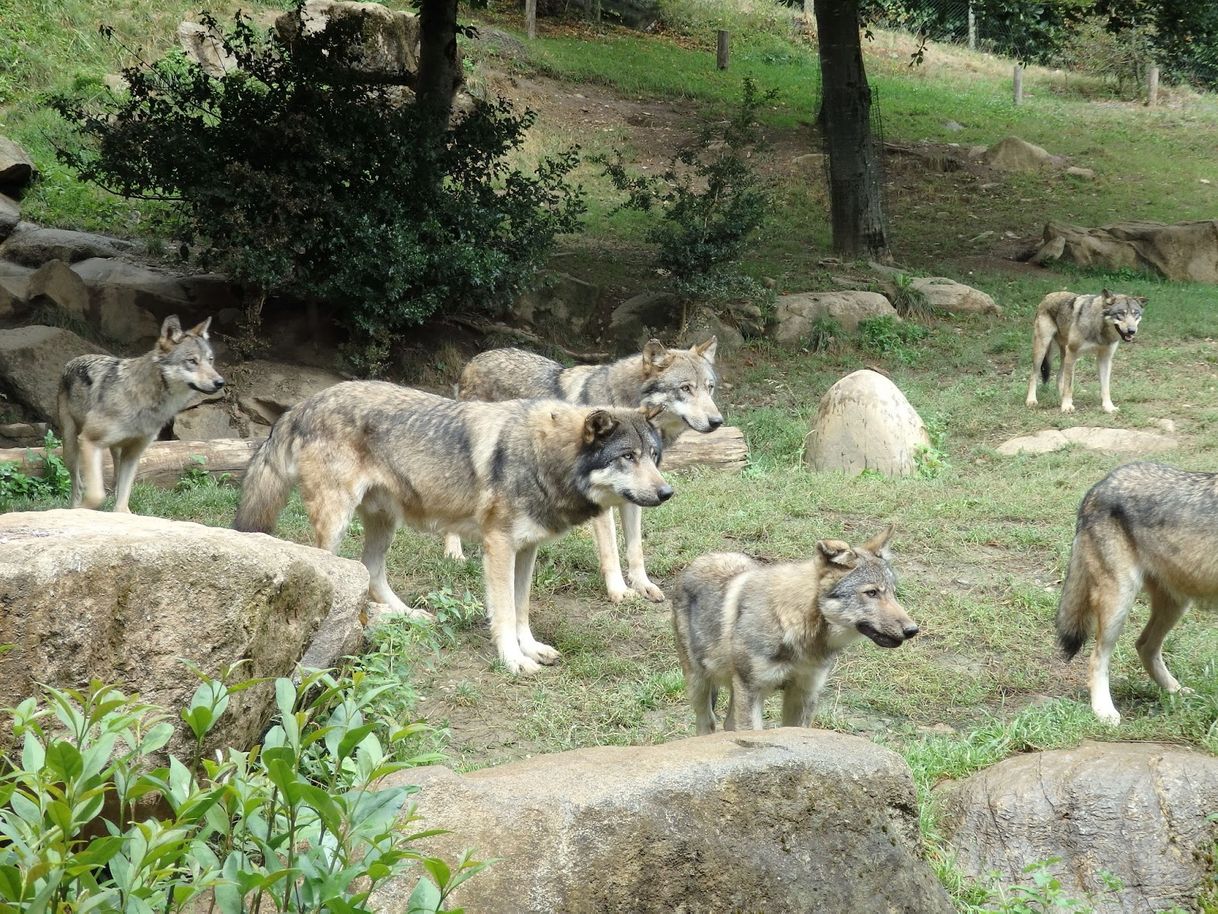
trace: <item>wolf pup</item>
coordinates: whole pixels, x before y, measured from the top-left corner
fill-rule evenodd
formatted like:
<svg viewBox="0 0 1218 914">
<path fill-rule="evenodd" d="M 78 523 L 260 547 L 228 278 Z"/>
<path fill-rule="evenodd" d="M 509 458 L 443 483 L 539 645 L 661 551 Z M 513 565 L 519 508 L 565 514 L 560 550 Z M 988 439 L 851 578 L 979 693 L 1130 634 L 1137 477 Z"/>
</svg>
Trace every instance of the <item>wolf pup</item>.
<svg viewBox="0 0 1218 914">
<path fill-rule="evenodd" d="M 761 729 L 763 702 L 771 691 L 783 689 L 783 726 L 809 726 L 836 655 L 862 635 L 882 647 L 894 648 L 918 634 L 919 628 L 896 599 L 894 574 L 888 547 L 892 526 L 858 548 L 833 539 L 817 542 L 812 560 L 766 566 L 741 553 L 714 553 L 697 558 L 682 575 L 672 615 L 678 653 L 685 676 L 687 694 L 695 712 L 698 735 L 715 730 L 714 708 L 718 687 L 731 688 L 724 729 Z"/>
<path fill-rule="evenodd" d="M 1135 337 L 1147 302 L 1146 298 L 1112 293 L 1105 289 L 1098 295 L 1079 295 L 1065 291 L 1049 293 L 1038 306 L 1034 323 L 1033 346 L 1033 366 L 1025 405 L 1032 408 L 1037 407 L 1037 371 L 1043 383 L 1049 380 L 1052 346 L 1056 345 L 1061 354 L 1058 382 L 1062 413 L 1074 412 L 1072 396 L 1075 364 L 1080 355 L 1096 349 L 1103 411 L 1110 414 L 1119 410 L 1111 401 L 1110 384 L 1112 361 L 1120 341 L 1131 342 Z"/>
<path fill-rule="evenodd" d="M 717 338 L 713 337 L 689 349 L 668 349 L 658 340 L 649 340 L 640 355 L 630 356 L 609 364 L 566 368 L 548 358 L 518 349 L 496 349 L 478 355 L 465 366 L 458 387 L 458 399 L 495 401 L 516 398 L 551 397 L 582 405 L 662 409 L 655 421 L 666 449 L 687 428 L 706 434 L 720 427 L 724 421 L 713 399 L 717 380 L 714 366 Z M 664 601 L 664 594 L 647 576 L 642 547 L 641 510 L 628 501 L 619 508 L 625 541 L 630 588 L 623 577 L 612 513 L 607 511 L 592 522 L 601 569 L 611 601 L 617 603 L 633 591 L 655 602 Z M 450 558 L 463 559 L 460 538 L 451 534 L 446 540 L 446 553 Z"/>
<path fill-rule="evenodd" d="M 1218 596 L 1218 474 L 1183 471 L 1164 465 L 1139 461 L 1116 468 L 1088 491 L 1081 502 L 1068 568 L 1056 616 L 1057 639 L 1067 659 L 1074 657 L 1090 636 L 1095 638 L 1089 669 L 1090 702 L 1097 719 L 1114 726 L 1121 722 L 1109 690 L 1109 660 L 1137 594 L 1144 589 L 1150 600 L 1150 618 L 1135 644 L 1141 662 L 1151 679 L 1170 694 L 1184 690 L 1165 665 L 1162 654 L 1163 641 L 1193 600 L 1211 601 Z"/>
<path fill-rule="evenodd" d="M 115 512 L 129 512 L 129 498 L 140 457 L 163 427 L 201 394 L 215 394 L 225 385 L 224 379 L 215 369 L 208 333 L 211 317 L 184 333 L 176 316 L 166 317 L 153 350 L 141 357 L 125 359 L 99 354 L 78 356 L 67 363 L 62 374 L 58 395 L 58 413 L 63 439 L 64 460 L 71 473 L 71 507 L 98 508 L 104 500 L 103 471 L 104 449 L 110 450 L 114 468 Z"/>
<path fill-rule="evenodd" d="M 278 514 L 297 481 L 319 547 L 335 552 L 354 511 L 362 518 L 365 537 L 362 559 L 370 574 L 370 597 L 401 611 L 409 611 L 386 581 L 386 554 L 399 524 L 476 536 L 483 544 L 485 603 L 499 656 L 511 673 L 532 673 L 558 659 L 557 650 L 534 639 L 529 623 L 530 586 L 538 547 L 606 509 L 626 501 L 643 506 L 659 505 L 674 493 L 656 468 L 661 454 L 661 438 L 643 411 L 578 407 L 558 401 L 461 402 L 384 382 L 344 382 L 305 399 L 281 416 L 249 466 L 235 523 L 237 530 L 272 532 Z"/>
</svg>

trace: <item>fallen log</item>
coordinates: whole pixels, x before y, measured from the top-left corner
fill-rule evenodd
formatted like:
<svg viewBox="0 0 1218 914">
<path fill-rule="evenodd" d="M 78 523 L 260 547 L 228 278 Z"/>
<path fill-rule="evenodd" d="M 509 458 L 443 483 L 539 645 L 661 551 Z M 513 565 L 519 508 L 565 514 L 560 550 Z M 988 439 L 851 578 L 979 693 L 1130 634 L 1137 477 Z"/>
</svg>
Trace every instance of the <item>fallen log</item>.
<svg viewBox="0 0 1218 914">
<path fill-rule="evenodd" d="M 263 439 L 214 439 L 205 441 L 158 441 L 153 443 L 141 458 L 136 481 L 171 487 L 188 471 L 202 470 L 214 476 L 228 474 L 237 479 L 243 476 L 249 461 Z M 739 471 L 747 463 L 748 449 L 740 428 L 725 426 L 709 434 L 685 433 L 664 455 L 662 465 L 665 470 L 679 470 L 694 466 L 708 466 L 714 469 L 731 472 Z M 16 463 L 27 476 L 42 476 L 45 454 L 40 448 L 0 448 L 0 463 Z M 112 469 L 107 456 L 105 470 L 106 484 L 112 481 Z"/>
</svg>

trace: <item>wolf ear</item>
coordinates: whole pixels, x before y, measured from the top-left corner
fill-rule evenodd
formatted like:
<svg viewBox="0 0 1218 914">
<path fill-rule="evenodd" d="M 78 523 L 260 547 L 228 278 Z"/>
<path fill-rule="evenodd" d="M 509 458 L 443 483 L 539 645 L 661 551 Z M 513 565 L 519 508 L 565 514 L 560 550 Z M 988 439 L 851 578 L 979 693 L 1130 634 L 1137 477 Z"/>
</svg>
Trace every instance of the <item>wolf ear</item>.
<svg viewBox="0 0 1218 914">
<path fill-rule="evenodd" d="M 590 413 L 585 420 L 583 438 L 585 444 L 590 444 L 611 434 L 618 426 L 618 420 L 606 410 L 598 409 Z"/>
<path fill-rule="evenodd" d="M 695 354 L 700 356 L 710 363 L 714 364 L 717 347 L 717 336 L 712 335 L 710 339 L 701 344 L 695 345 L 692 350 Z"/>
<path fill-rule="evenodd" d="M 210 316 L 199 324 L 187 331 L 187 335 L 194 336 L 205 340 L 208 339 L 208 329 L 212 319 Z"/>
<path fill-rule="evenodd" d="M 1101 292 L 1101 296 L 1104 302 L 1107 303 L 1114 301 L 1115 297 L 1107 288 L 1103 288 Z"/>
<path fill-rule="evenodd" d="M 852 568 L 856 562 L 857 556 L 853 549 L 846 542 L 834 540 L 823 540 L 817 542 L 816 547 L 819 553 L 831 564 L 844 568 Z"/>
<path fill-rule="evenodd" d="M 1138 296 L 1134 299 L 1144 308 L 1145 308 L 1148 302 L 1147 296 Z"/>
<path fill-rule="evenodd" d="M 645 419 L 652 424 L 664 411 L 664 407 L 659 405 L 653 405 L 640 407 L 640 411 Z"/>
<path fill-rule="evenodd" d="M 656 371 L 660 371 L 668 367 L 672 361 L 667 348 L 660 340 L 653 338 L 646 343 L 642 352 L 644 371 L 645 376 L 649 376 Z"/>
<path fill-rule="evenodd" d="M 179 319 L 176 315 L 170 315 L 163 320 L 158 341 L 158 348 L 166 352 L 184 338 Z"/>
<path fill-rule="evenodd" d="M 864 544 L 862 548 L 870 552 L 887 560 L 891 558 L 891 554 L 888 548 L 888 543 L 895 529 L 895 525 L 890 524 L 885 530 L 873 537 Z"/>
</svg>

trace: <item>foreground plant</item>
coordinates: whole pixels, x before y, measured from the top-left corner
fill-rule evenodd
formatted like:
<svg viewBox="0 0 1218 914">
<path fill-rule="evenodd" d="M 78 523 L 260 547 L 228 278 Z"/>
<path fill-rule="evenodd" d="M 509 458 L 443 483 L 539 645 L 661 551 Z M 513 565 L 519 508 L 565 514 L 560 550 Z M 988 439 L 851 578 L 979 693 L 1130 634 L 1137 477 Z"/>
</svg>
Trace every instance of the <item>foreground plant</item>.
<svg viewBox="0 0 1218 914">
<path fill-rule="evenodd" d="M 160 760 L 174 730 L 162 710 L 95 681 L 82 691 L 42 687 L 40 695 L 8 710 L 19 752 L 8 756 L 0 784 L 0 909 L 45 912 L 125 911 L 143 913 L 191 910 L 224 912 L 366 912 L 371 894 L 384 880 L 423 868 L 408 903 L 411 912 L 442 912 L 449 893 L 484 866 L 464 857 L 453 866 L 412 849 L 413 842 L 433 832 L 408 832 L 414 816 L 402 812 L 413 787 L 379 785 L 384 776 L 432 757 L 392 761 L 392 750 L 419 731 L 422 725 L 386 728 L 384 722 L 366 720 L 361 710 L 377 698 L 359 677 L 343 680 L 316 672 L 296 687 L 288 678 L 274 681 L 278 719 L 259 748 L 218 752 L 215 759 Z M 226 710 L 231 692 L 254 685 L 205 678 L 182 716 L 199 746 Z"/>
</svg>

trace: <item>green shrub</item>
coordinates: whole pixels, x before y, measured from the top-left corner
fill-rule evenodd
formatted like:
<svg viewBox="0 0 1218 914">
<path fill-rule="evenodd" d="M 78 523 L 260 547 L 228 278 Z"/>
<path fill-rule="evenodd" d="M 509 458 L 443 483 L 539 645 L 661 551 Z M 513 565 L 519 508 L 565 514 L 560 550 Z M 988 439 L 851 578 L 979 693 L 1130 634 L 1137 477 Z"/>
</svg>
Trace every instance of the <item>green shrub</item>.
<svg viewBox="0 0 1218 914">
<path fill-rule="evenodd" d="M 287 43 L 272 31 L 260 33 L 239 13 L 222 44 L 240 65 L 215 79 L 178 53 L 122 72 L 131 90 L 121 97 L 58 96 L 53 104 L 77 129 L 82 145 L 59 153 L 83 178 L 125 197 L 165 199 L 183 250 L 207 267 L 221 269 L 250 288 L 250 317 L 257 318 L 263 295 L 276 294 L 329 309 L 359 340 L 383 345 L 402 329 L 449 310 L 495 311 L 506 307 L 544 261 L 556 234 L 575 230 L 584 207 L 582 191 L 565 180 L 578 161 L 574 148 L 543 160 L 529 173 L 513 164 L 535 113 L 515 111 L 507 100 L 477 101 L 438 135 L 416 105 L 395 99 L 394 88 L 350 69 L 359 20 L 334 23 L 324 31 Z M 203 24 L 218 30 L 215 20 L 203 15 Z"/>
<path fill-rule="evenodd" d="M 929 337 L 929 331 L 919 324 L 900 321 L 890 316 L 883 316 L 860 321 L 858 327 L 858 346 L 866 353 L 877 357 L 890 358 L 905 364 L 914 364 L 920 356 L 915 344 Z"/>
<path fill-rule="evenodd" d="M 71 479 L 69 471 L 61 457 L 51 452 L 61 444 L 51 431 L 47 431 L 44 440 L 44 448 L 39 460 L 42 470 L 41 475 L 29 475 L 22 471 L 18 463 L 0 462 L 0 502 L 18 499 L 54 499 L 68 497 L 71 489 Z"/>
<path fill-rule="evenodd" d="M 391 748 L 414 735 L 419 725 L 386 729 L 383 723 L 366 719 L 363 709 L 377 697 L 359 683 L 316 672 L 296 687 L 288 678 L 274 681 L 278 717 L 261 746 L 249 751 L 229 749 L 209 760 L 199 757 L 204 738 L 224 712 L 232 692 L 251 685 L 204 678 L 182 717 L 196 738 L 195 758 L 156 763 L 174 731 L 161 710 L 96 682 L 81 691 L 41 687 L 41 699 L 30 698 L 8 711 L 19 751 L 7 757 L 0 781 L 0 908 L 30 912 L 124 911 L 139 914 L 185 910 L 206 891 L 221 914 L 255 911 L 362 913 L 375 886 L 418 865 L 429 875 L 419 877 L 410 900 L 411 912 L 441 911 L 449 893 L 483 866 L 464 857 L 453 866 L 412 849 L 411 818 L 400 815 L 412 788 L 379 786 L 380 779 L 409 764 L 390 759 Z"/>
<path fill-rule="evenodd" d="M 671 278 L 678 294 L 688 302 L 765 301 L 771 294 L 761 283 L 741 270 L 738 263 L 750 239 L 765 222 L 773 203 L 768 187 L 753 165 L 753 155 L 766 146 L 757 119 L 759 110 L 774 94 L 760 92 L 752 79 L 745 78 L 739 107 L 724 121 L 706 124 L 688 142 L 681 144 L 659 177 L 630 174 L 620 153 L 596 158 L 615 187 L 628 195 L 622 208 L 645 212 L 660 209 L 659 220 L 645 231 L 645 240 L 656 245 L 656 266 Z"/>
</svg>

